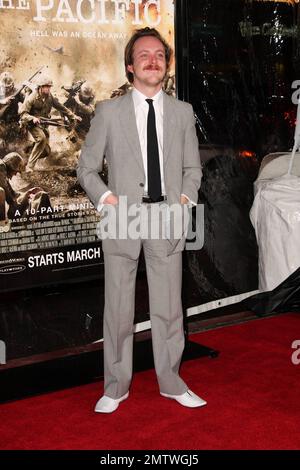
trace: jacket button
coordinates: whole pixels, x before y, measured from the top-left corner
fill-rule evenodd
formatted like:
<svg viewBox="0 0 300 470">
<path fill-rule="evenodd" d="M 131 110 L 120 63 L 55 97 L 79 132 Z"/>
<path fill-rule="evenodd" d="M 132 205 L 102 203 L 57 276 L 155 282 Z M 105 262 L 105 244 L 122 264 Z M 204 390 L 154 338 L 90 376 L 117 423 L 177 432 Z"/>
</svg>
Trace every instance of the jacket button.
<svg viewBox="0 0 300 470">
<path fill-rule="evenodd" d="M 139 183 L 140 188 L 141 187 L 144 187 L 144 183 Z"/>
</svg>

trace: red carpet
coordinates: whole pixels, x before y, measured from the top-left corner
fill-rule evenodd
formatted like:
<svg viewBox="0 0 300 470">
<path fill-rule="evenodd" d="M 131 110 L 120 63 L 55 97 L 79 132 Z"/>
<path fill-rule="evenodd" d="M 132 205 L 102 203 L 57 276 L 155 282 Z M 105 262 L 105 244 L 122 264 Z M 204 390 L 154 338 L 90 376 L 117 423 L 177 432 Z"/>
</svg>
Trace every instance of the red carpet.
<svg viewBox="0 0 300 470">
<path fill-rule="evenodd" d="M 262 319 L 194 335 L 190 338 L 221 351 L 218 359 L 203 358 L 184 363 L 180 373 L 193 390 L 208 401 L 208 406 L 198 409 L 187 409 L 170 400 L 160 397 L 153 370 L 135 375 L 129 399 L 112 415 L 101 415 L 93 413 L 93 407 L 102 392 L 102 384 L 92 384 L 6 404 L 1 406 L 0 439 L 0 449 L 140 449 L 144 450 L 161 449 L 169 450 L 180 449 L 300 449 L 300 365 L 293 365 L 291 361 L 292 350 L 291 345 L 293 341 L 300 338 L 300 317 L 297 313 Z"/>
</svg>

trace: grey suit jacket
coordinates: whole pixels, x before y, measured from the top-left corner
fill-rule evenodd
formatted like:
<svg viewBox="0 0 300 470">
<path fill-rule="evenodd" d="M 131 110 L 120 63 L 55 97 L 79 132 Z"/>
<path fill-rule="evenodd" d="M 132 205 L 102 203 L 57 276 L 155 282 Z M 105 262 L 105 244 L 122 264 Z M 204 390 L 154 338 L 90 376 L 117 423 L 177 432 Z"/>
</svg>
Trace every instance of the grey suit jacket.
<svg viewBox="0 0 300 470">
<path fill-rule="evenodd" d="M 97 208 L 101 196 L 109 189 L 116 195 L 126 195 L 129 203 L 141 203 L 145 178 L 142 156 L 136 122 L 134 106 L 131 91 L 125 95 L 117 98 L 103 101 L 97 105 L 95 115 L 91 123 L 91 127 L 83 145 L 77 168 L 77 174 L 79 182 L 93 203 Z M 191 105 L 164 94 L 163 99 L 163 157 L 165 186 L 169 204 L 179 203 L 181 194 L 185 194 L 193 201 L 197 202 L 202 173 L 193 110 Z M 136 253 L 135 240 L 103 240 L 103 250 L 112 254 L 118 254 L 123 251 L 132 256 Z M 106 185 L 98 174 L 102 171 L 104 155 L 108 166 L 108 185 Z M 184 243 L 177 243 L 170 244 L 169 253 L 183 249 Z"/>
</svg>

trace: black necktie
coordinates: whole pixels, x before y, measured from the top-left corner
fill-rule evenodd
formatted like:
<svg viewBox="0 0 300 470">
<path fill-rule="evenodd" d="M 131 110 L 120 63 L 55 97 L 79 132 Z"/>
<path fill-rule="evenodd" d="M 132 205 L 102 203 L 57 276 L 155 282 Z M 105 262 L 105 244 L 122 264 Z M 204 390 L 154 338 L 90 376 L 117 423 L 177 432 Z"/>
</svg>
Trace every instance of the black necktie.
<svg viewBox="0 0 300 470">
<path fill-rule="evenodd" d="M 148 195 L 154 202 L 158 200 L 161 196 L 161 179 L 160 168 L 159 155 L 157 135 L 156 131 L 155 116 L 155 112 L 152 99 L 146 99 L 147 103 L 149 104 L 149 108 L 147 122 L 147 161 L 148 183 Z"/>
</svg>

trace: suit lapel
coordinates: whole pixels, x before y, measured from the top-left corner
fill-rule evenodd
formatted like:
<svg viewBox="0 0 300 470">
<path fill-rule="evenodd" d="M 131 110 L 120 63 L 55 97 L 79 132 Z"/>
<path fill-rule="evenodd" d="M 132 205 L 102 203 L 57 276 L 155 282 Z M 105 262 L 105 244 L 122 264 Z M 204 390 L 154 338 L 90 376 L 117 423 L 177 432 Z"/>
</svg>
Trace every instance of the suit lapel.
<svg viewBox="0 0 300 470">
<path fill-rule="evenodd" d="M 174 136 L 176 128 L 175 109 L 172 97 L 171 99 L 164 91 L 163 96 L 163 142 L 163 151 L 164 163 L 166 163 L 170 153 L 170 149 Z"/>
<path fill-rule="evenodd" d="M 133 100 L 132 97 L 132 92 L 128 92 L 124 97 L 121 106 L 119 118 L 124 134 L 133 154 L 144 173 L 144 169 L 142 155 L 139 139 L 137 127 Z"/>
</svg>

